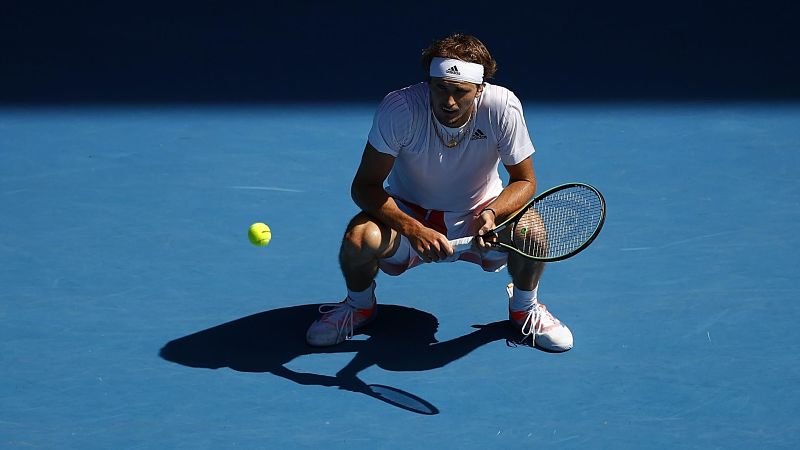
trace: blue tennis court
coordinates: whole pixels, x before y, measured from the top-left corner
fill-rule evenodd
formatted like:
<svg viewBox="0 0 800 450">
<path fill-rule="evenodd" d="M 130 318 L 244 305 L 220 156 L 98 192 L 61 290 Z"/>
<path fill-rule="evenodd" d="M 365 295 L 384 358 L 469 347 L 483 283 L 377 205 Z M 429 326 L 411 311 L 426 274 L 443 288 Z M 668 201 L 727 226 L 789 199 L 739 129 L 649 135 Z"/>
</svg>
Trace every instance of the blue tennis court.
<svg viewBox="0 0 800 450">
<path fill-rule="evenodd" d="M 568 181 L 584 181 L 601 188 L 609 205 L 605 229 L 589 249 L 572 259 L 547 266 L 539 296 L 575 333 L 575 349 L 552 355 L 508 340 L 504 273 L 489 274 L 467 263 L 427 265 L 396 278 L 378 277 L 379 319 L 348 343 L 324 350 L 305 346 L 304 334 L 320 303 L 340 301 L 345 291 L 336 260 L 341 233 L 356 210 L 349 197 L 349 185 L 366 138 L 375 105 L 60 107 L 6 107 L 0 110 L 0 382 L 0 447 L 7 448 L 653 448 L 795 448 L 800 440 L 800 365 L 795 353 L 800 307 L 796 301 L 799 205 L 797 180 L 800 106 L 790 103 L 601 103 L 545 104 L 522 100 L 537 152 L 535 159 L 540 190 Z M 246 236 L 248 225 L 259 220 L 271 225 L 274 241 L 266 248 L 251 247 Z"/>
</svg>

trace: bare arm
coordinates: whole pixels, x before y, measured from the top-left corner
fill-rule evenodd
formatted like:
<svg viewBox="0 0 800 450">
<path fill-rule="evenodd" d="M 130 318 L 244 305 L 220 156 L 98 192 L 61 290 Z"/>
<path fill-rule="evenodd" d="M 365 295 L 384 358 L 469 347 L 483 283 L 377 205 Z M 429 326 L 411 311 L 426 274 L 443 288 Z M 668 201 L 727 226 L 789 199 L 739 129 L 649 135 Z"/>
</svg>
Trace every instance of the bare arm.
<svg viewBox="0 0 800 450">
<path fill-rule="evenodd" d="M 373 146 L 367 143 L 358 169 L 351 187 L 351 195 L 355 203 L 365 212 L 379 221 L 407 237 L 415 251 L 421 255 L 426 261 L 435 261 L 445 258 L 454 252 L 445 235 L 426 227 L 419 221 L 401 211 L 393 199 L 386 192 L 383 185 L 393 166 L 395 158 L 377 151 Z"/>
<path fill-rule="evenodd" d="M 509 174 L 509 183 L 495 200 L 488 205 L 494 213 L 485 209 L 481 214 L 478 223 L 477 236 L 483 235 L 494 228 L 496 222 L 500 222 L 524 206 L 534 195 L 536 191 L 536 179 L 532 159 L 530 156 L 516 165 L 504 165 Z M 479 237 L 477 241 L 479 246 L 486 248 L 491 244 Z"/>
</svg>

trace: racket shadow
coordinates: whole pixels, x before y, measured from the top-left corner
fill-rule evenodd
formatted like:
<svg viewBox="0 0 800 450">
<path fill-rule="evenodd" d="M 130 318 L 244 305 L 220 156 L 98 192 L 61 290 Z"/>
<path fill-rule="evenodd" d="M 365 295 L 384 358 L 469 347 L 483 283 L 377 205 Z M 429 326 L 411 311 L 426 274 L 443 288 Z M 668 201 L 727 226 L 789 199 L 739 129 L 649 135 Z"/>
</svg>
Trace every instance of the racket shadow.
<svg viewBox="0 0 800 450">
<path fill-rule="evenodd" d="M 512 334 L 505 320 L 475 327 L 475 331 L 444 342 L 438 342 L 435 337 L 438 327 L 438 319 L 430 313 L 407 307 L 394 305 L 379 305 L 376 321 L 359 331 L 357 338 L 333 347 L 319 348 L 305 344 L 305 330 L 318 316 L 317 305 L 300 305 L 262 312 L 235 320 L 170 341 L 161 348 L 160 357 L 168 361 L 190 367 L 211 369 L 228 368 L 241 372 L 270 373 L 302 385 L 333 387 L 370 396 L 393 406 L 417 413 L 431 415 L 438 414 L 439 409 L 423 398 L 394 387 L 366 383 L 359 378 L 358 374 L 372 365 L 394 372 L 436 370 L 491 342 L 511 338 Z M 286 367 L 287 363 L 301 356 L 327 353 L 354 353 L 353 359 L 334 375 L 294 371 Z"/>
</svg>

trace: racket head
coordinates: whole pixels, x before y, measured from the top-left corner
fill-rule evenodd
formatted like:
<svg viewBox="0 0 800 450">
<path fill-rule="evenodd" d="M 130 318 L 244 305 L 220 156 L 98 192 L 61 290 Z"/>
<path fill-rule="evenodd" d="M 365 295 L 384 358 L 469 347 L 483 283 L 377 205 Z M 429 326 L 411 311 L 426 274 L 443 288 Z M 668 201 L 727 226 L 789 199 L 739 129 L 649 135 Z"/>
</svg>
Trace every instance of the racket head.
<svg viewBox="0 0 800 450">
<path fill-rule="evenodd" d="M 426 400 L 418 396 L 394 387 L 378 384 L 368 384 L 369 391 L 368 395 L 405 410 L 425 415 L 434 415 L 439 414 L 438 408 Z"/>
<path fill-rule="evenodd" d="M 605 200 L 599 190 L 592 186 L 584 183 L 567 183 L 552 188 L 540 194 L 514 216 L 505 229 L 497 244 L 531 259 L 544 262 L 559 261 L 574 256 L 590 245 L 600 232 L 605 220 Z"/>
</svg>

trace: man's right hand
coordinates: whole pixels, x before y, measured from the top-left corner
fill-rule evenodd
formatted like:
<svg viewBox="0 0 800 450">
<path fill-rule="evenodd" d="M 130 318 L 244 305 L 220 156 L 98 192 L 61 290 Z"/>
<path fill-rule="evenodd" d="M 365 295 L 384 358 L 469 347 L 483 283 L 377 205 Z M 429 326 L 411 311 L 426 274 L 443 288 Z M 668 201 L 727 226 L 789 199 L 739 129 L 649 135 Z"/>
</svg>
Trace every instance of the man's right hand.
<svg viewBox="0 0 800 450">
<path fill-rule="evenodd" d="M 453 255 L 454 251 L 446 236 L 430 228 L 422 226 L 412 234 L 406 235 L 412 247 L 420 256 L 426 262 L 436 262 L 447 258 Z"/>
</svg>

